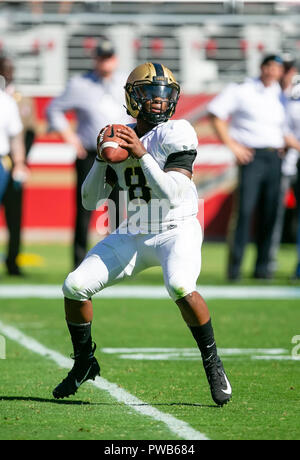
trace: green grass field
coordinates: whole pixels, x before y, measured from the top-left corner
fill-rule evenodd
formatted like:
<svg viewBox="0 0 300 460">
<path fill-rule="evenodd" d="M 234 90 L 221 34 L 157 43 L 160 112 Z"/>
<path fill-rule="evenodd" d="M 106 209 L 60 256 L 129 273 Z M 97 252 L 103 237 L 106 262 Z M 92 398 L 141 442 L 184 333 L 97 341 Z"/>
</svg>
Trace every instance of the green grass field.
<svg viewBox="0 0 300 460">
<path fill-rule="evenodd" d="M 62 301 L 58 299 L 0 299 L 0 336 L 6 325 L 36 341 L 27 348 L 19 336 L 6 339 L 6 359 L 0 359 L 0 439 L 34 439 L 173 440 L 186 439 L 172 429 L 175 419 L 209 439 L 300 439 L 300 361 L 291 359 L 293 337 L 300 334 L 300 299 L 209 299 L 208 304 L 211 311 L 218 346 L 233 388 L 233 400 L 226 406 L 217 409 L 211 398 L 201 362 L 189 331 L 172 301 L 165 299 L 95 299 L 95 317 L 93 325 L 93 338 L 98 346 L 96 353 L 102 369 L 101 375 L 106 381 L 116 384 L 116 391 L 124 390 L 140 400 L 138 404 L 122 402 L 108 392 L 90 383 L 83 384 L 76 395 L 66 400 L 57 401 L 52 398 L 52 389 L 68 372 L 53 360 L 51 354 L 54 350 L 67 358 L 72 352 L 64 321 Z M 70 267 L 69 247 L 53 245 L 36 245 L 24 247 L 24 253 L 41 255 L 43 259 L 42 265 L 24 267 L 27 277 L 20 281 L 8 277 L 2 272 L 0 286 L 10 284 L 17 292 L 19 284 L 61 284 Z M 206 244 L 203 251 L 203 270 L 198 284 L 209 285 L 225 284 L 224 278 L 226 250 L 224 245 Z M 295 263 L 294 246 L 285 246 L 280 253 L 280 268 L 272 285 L 291 285 L 289 278 Z M 161 284 L 161 271 L 153 268 L 129 283 L 144 285 Z M 254 253 L 250 246 L 245 263 L 245 279 L 240 285 L 256 285 L 250 276 Z M 150 407 L 156 409 L 160 414 L 173 416 L 169 424 L 145 414 L 143 410 Z M 36 342 L 52 352 L 43 356 L 36 351 Z"/>
<path fill-rule="evenodd" d="M 34 257 L 33 262 L 28 261 L 28 265 L 23 268 L 27 278 L 22 279 L 22 284 L 62 284 L 63 279 L 71 269 L 71 248 L 65 244 L 28 244 L 23 247 L 23 253 L 26 257 L 26 259 Z M 205 243 L 202 248 L 202 269 L 199 283 L 206 285 L 214 285 L 227 284 L 226 277 L 227 245 L 220 243 Z M 281 247 L 278 258 L 278 269 L 273 280 L 268 284 L 277 285 L 295 285 L 290 279 L 295 269 L 297 261 L 296 245 L 290 245 L 286 244 Z M 255 256 L 255 250 L 253 245 L 249 245 L 246 251 L 243 267 L 243 278 L 240 283 L 242 285 L 256 285 L 258 282 L 252 278 Z M 162 284 L 162 276 L 161 269 L 157 267 L 147 270 L 131 281 L 127 281 L 128 284 Z M 15 278 L 6 276 L 4 269 L 0 264 L 0 282 L 7 284 L 16 284 L 17 280 Z M 0 259 L 5 250 L 4 246 L 0 244 Z M 300 285 L 300 281 L 296 283 Z"/>
</svg>

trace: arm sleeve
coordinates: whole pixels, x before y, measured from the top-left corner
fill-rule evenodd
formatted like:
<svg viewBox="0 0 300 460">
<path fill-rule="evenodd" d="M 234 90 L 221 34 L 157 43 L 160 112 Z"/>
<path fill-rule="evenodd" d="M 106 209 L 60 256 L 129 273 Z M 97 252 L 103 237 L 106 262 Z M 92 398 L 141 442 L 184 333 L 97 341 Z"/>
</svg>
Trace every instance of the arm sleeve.
<svg viewBox="0 0 300 460">
<path fill-rule="evenodd" d="M 213 115 L 223 120 L 227 120 L 230 116 L 238 107 L 238 84 L 230 84 L 213 99 L 207 106 L 207 111 Z"/>
<path fill-rule="evenodd" d="M 140 159 L 140 163 L 147 181 L 156 196 L 160 199 L 169 199 L 171 206 L 176 206 L 181 199 L 186 190 L 190 187 L 190 179 L 182 173 L 174 171 L 165 172 L 161 170 L 158 164 L 148 152 Z"/>
<path fill-rule="evenodd" d="M 46 113 L 49 125 L 51 130 L 62 131 L 66 129 L 69 125 L 68 121 L 64 114 L 65 111 L 71 110 L 76 108 L 76 101 L 78 98 L 78 88 L 76 88 L 76 81 L 70 80 L 64 92 L 59 96 L 53 99 L 47 108 Z"/>
<path fill-rule="evenodd" d="M 106 177 L 107 163 L 95 160 L 95 161 L 84 182 L 81 189 L 83 207 L 88 210 L 94 210 L 97 208 L 99 200 L 106 200 L 111 192 L 113 187 L 106 182 Z"/>
</svg>

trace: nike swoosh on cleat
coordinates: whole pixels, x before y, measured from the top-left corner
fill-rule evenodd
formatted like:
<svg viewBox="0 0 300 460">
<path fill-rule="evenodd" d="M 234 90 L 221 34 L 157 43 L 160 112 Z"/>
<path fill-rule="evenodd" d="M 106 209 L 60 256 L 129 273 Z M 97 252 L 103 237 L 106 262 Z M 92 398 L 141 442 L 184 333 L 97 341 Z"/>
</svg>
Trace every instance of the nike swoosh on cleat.
<svg viewBox="0 0 300 460">
<path fill-rule="evenodd" d="M 231 395 L 232 391 L 231 385 L 230 384 L 224 372 L 224 376 L 227 386 L 227 388 L 225 390 L 221 389 L 222 392 L 228 395 Z"/>
<path fill-rule="evenodd" d="M 85 380 L 92 366 L 93 365 L 91 365 L 88 370 L 84 377 L 83 378 L 79 383 L 77 380 L 76 378 L 75 380 L 75 384 L 78 389 L 80 386 Z"/>
</svg>

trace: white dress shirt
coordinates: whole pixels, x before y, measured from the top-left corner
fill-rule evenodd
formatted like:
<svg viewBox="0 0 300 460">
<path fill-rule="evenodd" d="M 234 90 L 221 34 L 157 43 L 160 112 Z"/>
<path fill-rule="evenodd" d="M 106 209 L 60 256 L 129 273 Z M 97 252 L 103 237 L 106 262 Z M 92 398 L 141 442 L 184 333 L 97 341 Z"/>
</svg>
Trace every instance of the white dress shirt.
<svg viewBox="0 0 300 460">
<path fill-rule="evenodd" d="M 60 131 L 64 130 L 68 126 L 68 122 L 63 113 L 73 109 L 76 113 L 78 124 L 77 133 L 84 147 L 95 151 L 98 132 L 106 125 L 113 123 L 126 124 L 133 120 L 127 115 L 124 107 L 125 99 L 124 86 L 126 82 L 126 77 L 122 74 L 116 72 L 110 80 L 100 79 L 94 71 L 90 71 L 85 74 L 76 76 L 71 79 L 62 95 L 52 100 L 47 109 L 47 115 L 50 126 L 53 130 Z"/>
<path fill-rule="evenodd" d="M 229 120 L 230 125 L 229 132 L 232 138 L 238 142 L 250 148 L 282 148 L 284 145 L 284 135 L 290 132 L 287 123 L 284 105 L 281 99 L 282 92 L 279 84 L 275 83 L 266 88 L 259 78 L 250 78 L 241 84 L 230 84 L 208 104 L 208 111 L 219 118 L 225 120 Z"/>
<path fill-rule="evenodd" d="M 23 128 L 17 104 L 13 98 L 1 90 L 0 91 L 0 108 L 1 106 L 0 115 L 0 157 L 7 155 L 10 151 L 10 139 L 21 133 Z"/>
</svg>

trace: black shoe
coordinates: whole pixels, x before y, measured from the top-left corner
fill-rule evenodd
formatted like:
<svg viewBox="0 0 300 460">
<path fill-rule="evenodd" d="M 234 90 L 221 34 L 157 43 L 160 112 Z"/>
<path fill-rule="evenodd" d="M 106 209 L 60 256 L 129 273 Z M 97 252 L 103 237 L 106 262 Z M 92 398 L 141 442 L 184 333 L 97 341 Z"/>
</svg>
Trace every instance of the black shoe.
<svg viewBox="0 0 300 460">
<path fill-rule="evenodd" d="M 235 274 L 229 273 L 227 277 L 228 281 L 234 282 L 238 282 L 241 281 L 241 275 L 239 273 Z"/>
<path fill-rule="evenodd" d="M 10 264 L 6 262 L 7 273 L 10 277 L 11 276 L 25 277 L 24 273 L 20 270 L 19 266 L 15 264 Z"/>
<path fill-rule="evenodd" d="M 273 276 L 273 275 L 270 271 L 266 269 L 267 270 L 256 270 L 253 275 L 254 280 L 255 279 L 262 280 L 272 280 Z"/>
<path fill-rule="evenodd" d="M 237 267 L 229 267 L 228 270 L 227 277 L 228 281 L 231 281 L 236 282 L 241 280 L 240 269 Z"/>
<path fill-rule="evenodd" d="M 80 386 L 87 380 L 95 380 L 95 376 L 100 375 L 100 367 L 96 358 L 92 354 L 90 357 L 84 356 L 79 356 L 74 358 L 75 362 L 73 368 L 68 374 L 66 378 L 53 390 L 53 394 L 54 398 L 59 399 L 70 396 L 75 394 Z M 93 353 L 95 352 L 96 346 L 94 346 Z"/>
<path fill-rule="evenodd" d="M 204 367 L 210 387 L 211 391 L 212 398 L 217 405 L 222 406 L 227 403 L 231 399 L 232 393 L 231 386 L 227 377 L 225 373 L 223 365 L 221 359 L 217 356 L 216 358 L 211 360 L 208 364 L 204 364 Z"/>
</svg>

